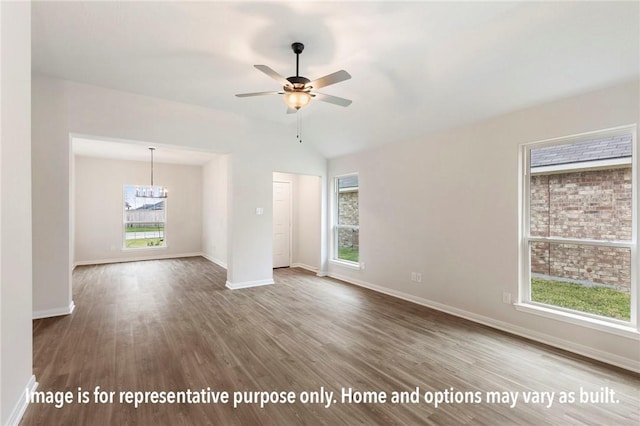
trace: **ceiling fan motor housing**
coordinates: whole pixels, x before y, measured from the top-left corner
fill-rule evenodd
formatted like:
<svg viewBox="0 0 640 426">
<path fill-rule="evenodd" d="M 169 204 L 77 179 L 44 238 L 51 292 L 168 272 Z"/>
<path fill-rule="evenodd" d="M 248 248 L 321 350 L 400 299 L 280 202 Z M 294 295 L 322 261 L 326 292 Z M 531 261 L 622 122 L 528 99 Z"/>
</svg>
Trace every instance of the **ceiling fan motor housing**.
<svg viewBox="0 0 640 426">
<path fill-rule="evenodd" d="M 309 79 L 301 76 L 292 76 L 287 78 L 287 82 L 288 80 L 292 85 L 294 89 L 303 89 L 308 82 L 309 84 L 310 80 Z M 285 85 L 285 89 L 286 91 L 286 87 Z"/>
</svg>

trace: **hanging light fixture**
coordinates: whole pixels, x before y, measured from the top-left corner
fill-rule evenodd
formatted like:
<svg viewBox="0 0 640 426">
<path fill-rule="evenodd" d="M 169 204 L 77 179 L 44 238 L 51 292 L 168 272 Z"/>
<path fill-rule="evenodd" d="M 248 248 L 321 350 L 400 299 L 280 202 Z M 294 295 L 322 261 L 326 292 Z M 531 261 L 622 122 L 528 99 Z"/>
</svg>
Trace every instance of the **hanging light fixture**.
<svg viewBox="0 0 640 426">
<path fill-rule="evenodd" d="M 154 152 L 156 148 L 152 146 L 148 147 L 150 151 L 151 161 L 151 182 L 150 186 L 146 186 L 136 187 L 136 197 L 143 198 L 167 198 L 168 194 L 167 189 L 162 186 L 154 186 L 153 173 L 153 162 Z"/>
<path fill-rule="evenodd" d="M 311 96 L 308 92 L 302 91 L 286 91 L 283 98 L 285 103 L 291 108 L 298 110 L 303 107 L 307 105 L 311 100 Z"/>
</svg>

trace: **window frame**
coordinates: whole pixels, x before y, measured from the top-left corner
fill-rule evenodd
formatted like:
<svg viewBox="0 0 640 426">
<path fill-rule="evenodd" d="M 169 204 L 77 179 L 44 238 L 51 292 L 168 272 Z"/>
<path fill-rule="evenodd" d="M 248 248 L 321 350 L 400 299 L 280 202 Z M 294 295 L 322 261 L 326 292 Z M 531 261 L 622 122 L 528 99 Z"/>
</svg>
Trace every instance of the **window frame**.
<svg viewBox="0 0 640 426">
<path fill-rule="evenodd" d="M 520 226 L 519 235 L 519 280 L 518 297 L 514 307 L 518 310 L 621 335 L 638 337 L 640 328 L 639 317 L 640 306 L 639 299 L 639 268 L 637 244 L 639 239 L 638 231 L 638 154 L 637 125 L 634 124 L 539 141 L 521 144 L 519 151 L 520 206 L 519 213 Z M 556 237 L 545 237 L 531 236 L 530 229 L 531 221 L 530 198 L 531 182 L 530 157 L 532 149 L 583 142 L 599 137 L 622 135 L 632 134 L 631 180 L 632 184 L 632 223 L 631 240 L 602 240 Z M 626 248 L 630 250 L 630 320 L 626 321 L 532 301 L 531 296 L 531 244 L 537 242 L 556 244 L 571 244 L 579 246 L 592 246 Z"/>
<path fill-rule="evenodd" d="M 150 223 L 148 222 L 128 222 L 126 218 L 126 213 L 127 211 L 124 207 L 127 200 L 126 191 L 127 187 L 137 188 L 138 187 L 145 187 L 149 185 L 140 185 L 124 184 L 122 194 L 123 194 L 122 227 L 122 251 L 151 250 L 159 250 L 168 248 L 167 232 L 168 212 L 168 204 L 167 202 L 168 198 L 153 198 L 157 200 L 164 200 L 164 220 L 161 222 L 153 222 L 155 223 L 163 223 L 163 244 L 158 246 L 134 247 L 126 247 L 126 228 L 127 224 L 136 223 Z M 140 198 L 139 196 L 134 198 Z"/>
<path fill-rule="evenodd" d="M 358 262 L 339 258 L 339 249 L 338 245 L 339 241 L 338 232 L 342 229 L 360 230 L 359 224 L 357 225 L 338 224 L 339 210 L 339 196 L 340 192 L 339 187 L 339 180 L 351 176 L 358 176 L 358 219 L 360 216 L 359 211 L 360 197 L 360 177 L 358 171 L 344 174 L 333 176 L 333 194 L 332 198 L 333 202 L 332 209 L 331 254 L 330 261 L 353 269 L 360 269 L 361 265 L 360 250 L 358 250 Z"/>
</svg>

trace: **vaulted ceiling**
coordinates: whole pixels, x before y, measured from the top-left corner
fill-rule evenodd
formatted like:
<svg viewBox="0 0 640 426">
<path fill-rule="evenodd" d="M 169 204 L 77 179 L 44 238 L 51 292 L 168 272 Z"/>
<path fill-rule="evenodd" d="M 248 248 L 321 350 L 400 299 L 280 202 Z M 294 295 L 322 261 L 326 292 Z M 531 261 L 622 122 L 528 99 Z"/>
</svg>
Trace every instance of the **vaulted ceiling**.
<svg viewBox="0 0 640 426">
<path fill-rule="evenodd" d="M 32 66 L 35 73 L 207 107 L 212 109 L 289 126 L 295 132 L 296 116 L 285 114 L 286 107 L 278 95 L 238 99 L 235 93 L 278 90 L 278 83 L 252 67 L 264 63 L 286 77 L 295 74 L 295 58 L 289 46 L 297 40 L 307 47 L 300 57 L 301 74 L 313 79 L 343 68 L 351 74 L 353 79 L 322 89 L 324 93 L 352 99 L 354 104 L 346 108 L 316 101 L 302 111 L 305 142 L 312 144 L 328 158 L 476 121 L 514 110 L 639 78 L 639 2 L 205 2 L 34 2 L 32 8 Z"/>
</svg>

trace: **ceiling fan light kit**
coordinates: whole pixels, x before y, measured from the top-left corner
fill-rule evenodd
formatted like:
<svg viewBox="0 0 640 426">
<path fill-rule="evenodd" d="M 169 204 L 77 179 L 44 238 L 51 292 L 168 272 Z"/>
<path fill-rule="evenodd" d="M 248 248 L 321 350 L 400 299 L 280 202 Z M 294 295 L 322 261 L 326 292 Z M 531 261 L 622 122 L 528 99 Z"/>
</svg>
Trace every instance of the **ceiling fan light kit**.
<svg viewBox="0 0 640 426">
<path fill-rule="evenodd" d="M 278 91 L 237 94 L 236 97 L 246 97 L 276 94 L 283 95 L 283 99 L 288 108 L 286 113 L 294 113 L 306 106 L 314 99 L 345 107 L 350 105 L 353 101 L 346 99 L 313 91 L 320 88 L 347 80 L 351 78 L 348 72 L 341 70 L 312 81 L 305 77 L 299 75 L 299 55 L 304 51 L 304 44 L 297 42 L 293 42 L 291 47 L 296 57 L 296 75 L 286 78 L 281 75 L 266 65 L 253 65 L 258 69 L 283 85 L 282 90 Z"/>
<path fill-rule="evenodd" d="M 311 97 L 309 93 L 303 92 L 297 92 L 294 91 L 290 92 L 285 92 L 283 99 L 288 106 L 297 110 L 309 104 Z"/>
</svg>

